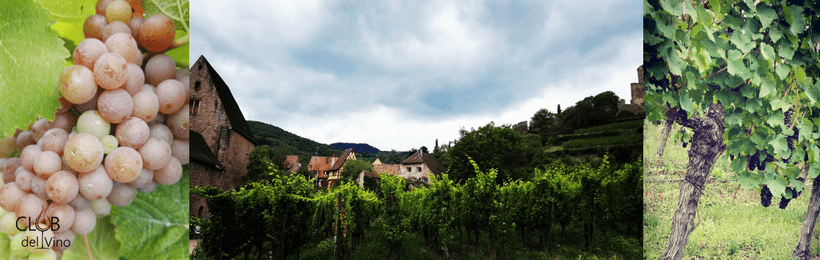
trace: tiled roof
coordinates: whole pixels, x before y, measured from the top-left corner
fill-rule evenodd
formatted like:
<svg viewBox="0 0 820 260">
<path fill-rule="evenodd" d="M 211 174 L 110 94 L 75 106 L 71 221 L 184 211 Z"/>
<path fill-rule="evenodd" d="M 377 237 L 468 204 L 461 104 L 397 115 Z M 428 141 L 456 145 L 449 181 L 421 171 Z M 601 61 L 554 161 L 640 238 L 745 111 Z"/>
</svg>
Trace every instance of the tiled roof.
<svg viewBox="0 0 820 260">
<path fill-rule="evenodd" d="M 313 156 L 307 168 L 311 171 L 317 171 L 318 173 L 317 178 L 327 178 L 325 172 L 329 170 L 333 164 L 338 160 L 337 157 L 327 157 Z"/>
<path fill-rule="evenodd" d="M 374 172 L 388 174 L 394 175 L 398 175 L 400 173 L 401 165 L 397 164 L 378 164 L 372 166 Z"/>
<path fill-rule="evenodd" d="M 237 132 L 255 145 L 258 145 L 243 115 L 228 86 L 214 69 L 204 56 L 200 56 L 197 63 L 201 62 L 205 64 L 218 95 L 233 130 Z"/>
<path fill-rule="evenodd" d="M 350 154 L 354 152 L 353 148 L 349 148 L 344 151 L 339 158 L 333 165 L 329 170 L 332 171 L 338 170 L 342 168 L 342 167 L 346 162 Z"/>
<path fill-rule="evenodd" d="M 224 170 L 224 166 L 222 166 L 216 157 L 213 153 L 208 146 L 206 142 L 201 134 L 193 130 L 189 130 L 190 136 L 189 143 L 190 141 L 190 148 L 189 155 L 191 161 L 207 166 L 222 170 Z"/>
<path fill-rule="evenodd" d="M 443 166 L 432 156 L 428 154 L 423 154 L 422 151 L 418 151 L 400 163 L 405 164 L 419 164 L 423 163 L 430 169 L 432 173 L 436 175 L 440 175 L 445 170 Z"/>
</svg>

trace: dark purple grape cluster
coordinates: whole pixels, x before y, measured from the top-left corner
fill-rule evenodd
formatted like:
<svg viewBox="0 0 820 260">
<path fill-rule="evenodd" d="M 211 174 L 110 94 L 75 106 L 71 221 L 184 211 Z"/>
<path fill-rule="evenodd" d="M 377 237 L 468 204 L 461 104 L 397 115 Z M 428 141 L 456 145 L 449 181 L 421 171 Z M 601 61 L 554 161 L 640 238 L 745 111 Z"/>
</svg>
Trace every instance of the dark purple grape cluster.
<svg viewBox="0 0 820 260">
<path fill-rule="evenodd" d="M 761 190 L 760 196 L 761 198 L 761 202 L 762 206 L 767 207 L 768 207 L 771 205 L 771 201 L 773 196 L 771 192 L 767 186 L 765 184 Z"/>
<path fill-rule="evenodd" d="M 791 120 L 794 113 L 794 109 L 792 108 L 788 108 L 790 109 L 785 112 L 784 113 L 784 125 L 788 125 L 787 126 L 791 124 Z"/>
<path fill-rule="evenodd" d="M 781 196 L 781 199 L 779 204 L 779 208 L 781 209 L 785 209 L 788 205 L 791 199 L 786 199 L 785 197 Z M 798 194 L 792 187 L 786 187 L 786 191 L 784 192 L 790 193 L 792 194 L 792 198 L 797 198 Z"/>
<path fill-rule="evenodd" d="M 749 156 L 748 167 L 749 170 L 751 171 L 755 171 L 757 168 L 759 164 L 759 151 L 756 151 L 754 154 Z"/>
</svg>

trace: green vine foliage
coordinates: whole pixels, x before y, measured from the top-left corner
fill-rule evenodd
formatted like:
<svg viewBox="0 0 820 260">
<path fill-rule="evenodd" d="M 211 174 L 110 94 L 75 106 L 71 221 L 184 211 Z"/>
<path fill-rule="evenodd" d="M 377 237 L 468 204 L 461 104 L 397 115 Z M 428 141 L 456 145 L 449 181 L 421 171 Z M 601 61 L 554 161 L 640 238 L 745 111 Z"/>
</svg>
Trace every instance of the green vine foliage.
<svg viewBox="0 0 820 260">
<path fill-rule="evenodd" d="M 738 175 L 736 180 L 744 187 L 757 187 L 762 183 L 767 185 L 775 196 L 792 197 L 784 190 L 790 185 L 798 192 L 803 189 L 804 180 L 800 179 L 801 169 L 807 168 L 809 178 L 815 178 L 820 172 L 820 148 L 818 144 L 820 120 L 820 73 L 818 52 L 820 31 L 817 1 L 792 2 L 783 0 L 739 1 L 645 0 L 644 5 L 644 60 L 646 91 L 644 98 L 646 115 L 649 120 L 657 123 L 667 119 L 682 120 L 704 116 L 710 103 L 719 102 L 724 107 L 726 154 L 732 168 Z"/>
</svg>

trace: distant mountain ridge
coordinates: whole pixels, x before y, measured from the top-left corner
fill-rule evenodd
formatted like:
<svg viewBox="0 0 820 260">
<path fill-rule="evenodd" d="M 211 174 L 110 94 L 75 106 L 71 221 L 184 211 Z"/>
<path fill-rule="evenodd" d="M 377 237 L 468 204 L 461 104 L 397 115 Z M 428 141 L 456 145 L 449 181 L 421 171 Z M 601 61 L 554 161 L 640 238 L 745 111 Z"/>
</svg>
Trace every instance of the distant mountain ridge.
<svg viewBox="0 0 820 260">
<path fill-rule="evenodd" d="M 345 149 L 353 148 L 355 152 L 360 153 L 378 153 L 381 151 L 378 149 L 368 144 L 364 143 L 333 143 L 329 145 L 336 148 L 337 148 L 341 150 L 347 150 Z"/>
<path fill-rule="evenodd" d="M 319 143 L 307 138 L 301 137 L 295 134 L 289 132 L 281 128 L 267 123 L 255 121 L 247 121 L 252 133 L 260 145 L 267 145 L 273 147 L 278 147 L 282 145 L 287 145 L 292 154 L 300 156 L 300 160 L 305 163 L 309 161 L 311 156 L 332 156 L 333 154 L 340 155 L 342 150 L 336 148 L 326 144 Z"/>
</svg>

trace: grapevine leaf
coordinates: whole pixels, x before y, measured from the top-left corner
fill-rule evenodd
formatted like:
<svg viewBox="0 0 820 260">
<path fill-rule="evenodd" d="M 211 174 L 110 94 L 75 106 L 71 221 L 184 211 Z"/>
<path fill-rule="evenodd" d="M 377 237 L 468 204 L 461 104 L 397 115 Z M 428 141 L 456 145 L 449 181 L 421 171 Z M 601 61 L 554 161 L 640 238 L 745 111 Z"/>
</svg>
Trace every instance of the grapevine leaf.
<svg viewBox="0 0 820 260">
<path fill-rule="evenodd" d="M 761 3 L 757 8 L 757 10 L 758 16 L 762 25 L 761 29 L 765 29 L 769 27 L 773 20 L 777 18 L 777 15 L 775 11 L 765 4 Z"/>
<path fill-rule="evenodd" d="M 730 39 L 733 44 L 739 48 L 742 52 L 743 53 L 747 53 L 752 50 L 755 46 L 755 42 L 751 40 L 751 33 L 743 33 L 739 31 L 735 31 L 737 32 L 733 33 Z"/>
<path fill-rule="evenodd" d="M 156 14 L 163 14 L 171 19 L 178 30 L 182 30 L 189 33 L 189 0 L 143 0 L 143 8 L 145 11 L 147 17 Z"/>
<path fill-rule="evenodd" d="M 794 69 L 795 75 L 794 73 L 795 78 L 799 83 L 804 84 L 806 83 L 806 73 L 804 69 L 805 68 L 799 67 Z"/>
<path fill-rule="evenodd" d="M 790 6 L 791 11 L 790 28 L 791 33 L 795 35 L 802 33 L 805 29 L 805 19 L 802 14 L 803 8 L 799 6 Z"/>
<path fill-rule="evenodd" d="M 785 64 L 779 64 L 776 68 L 776 72 L 778 76 L 779 76 L 781 80 L 785 80 L 790 70 L 789 66 Z"/>
<path fill-rule="evenodd" d="M 126 207 L 117 207 L 112 209 L 113 223 L 117 226 L 116 239 L 122 243 L 121 255 L 129 259 L 181 259 L 188 256 L 188 233 L 189 179 L 187 171 L 180 181 L 170 186 L 160 185 L 153 193 L 139 194 L 132 204 Z"/>
<path fill-rule="evenodd" d="M 801 192 L 804 188 L 805 183 L 800 181 L 795 178 L 794 179 L 790 179 L 790 182 L 791 184 L 794 188 L 796 192 Z"/>
<path fill-rule="evenodd" d="M 811 179 L 813 179 L 820 175 L 820 162 L 816 162 L 816 163 L 810 165 L 809 169 L 808 170 L 808 177 Z"/>
<path fill-rule="evenodd" d="M 786 154 L 790 151 L 789 150 L 786 140 L 786 136 L 781 134 L 780 134 L 768 143 L 774 147 L 776 153 L 779 154 Z"/>
<path fill-rule="evenodd" d="M 748 78 L 750 73 L 748 69 L 745 65 L 742 60 L 742 55 L 740 51 L 735 49 L 727 51 L 727 60 L 728 72 L 732 75 L 739 76 L 743 78 Z"/>
<path fill-rule="evenodd" d="M 789 102 L 785 101 L 781 99 L 777 99 L 770 101 L 770 103 L 772 110 L 779 110 L 777 109 L 783 110 L 787 110 L 793 105 Z"/>
<path fill-rule="evenodd" d="M 772 179 L 768 180 L 766 183 L 769 188 L 774 196 L 781 196 L 785 194 L 785 189 L 788 182 L 785 178 L 775 173 L 772 175 L 774 175 Z M 767 174 L 768 172 L 769 171 L 773 171 L 773 167 L 769 167 L 771 168 L 767 168 Z"/>
<path fill-rule="evenodd" d="M 818 84 L 813 87 L 804 88 L 805 92 L 807 96 L 810 100 L 811 101 L 811 105 L 815 105 L 820 99 L 820 89 L 818 89 L 820 82 L 818 82 Z"/>
<path fill-rule="evenodd" d="M 778 126 L 782 126 L 785 117 L 782 111 L 777 110 L 769 115 L 766 122 L 771 126 L 774 127 Z"/>
<path fill-rule="evenodd" d="M 693 102 L 691 97 L 687 94 L 689 93 L 684 93 L 684 94 L 680 96 L 680 102 L 681 108 L 685 110 L 689 115 L 694 115 L 696 112 L 696 108 Z"/>
<path fill-rule="evenodd" d="M 779 46 L 777 51 L 780 56 L 787 60 L 791 60 L 794 54 L 795 50 L 795 46 L 794 46 L 787 41 L 783 41 Z"/>
<path fill-rule="evenodd" d="M 83 27 L 78 25 L 82 25 L 88 17 L 95 13 L 96 0 L 63 0 L 59 1 L 35 0 L 43 7 L 51 12 L 51 19 L 56 21 L 51 27 L 59 32 L 60 37 L 72 41 L 74 46 L 78 45 L 84 38 Z"/>
<path fill-rule="evenodd" d="M 709 4 L 710 8 L 714 13 L 718 14 L 722 13 L 721 11 L 722 1 L 718 0 L 709 0 Z"/>
<path fill-rule="evenodd" d="M 779 39 L 783 37 L 783 32 L 778 29 L 773 27 L 773 28 L 770 29 L 769 35 L 773 42 L 777 42 Z"/>
<path fill-rule="evenodd" d="M 761 53 L 766 60 L 768 60 L 770 65 L 775 63 L 774 62 L 776 57 L 775 58 L 775 53 L 773 47 L 765 43 L 761 43 Z"/>
<path fill-rule="evenodd" d="M 110 234 L 114 233 L 116 229 L 111 222 L 111 217 L 109 216 L 102 218 L 98 218 L 94 229 L 91 233 L 87 234 L 89 244 L 90 254 L 93 259 L 118 259 L 119 257 L 118 252 L 120 248 L 120 243 L 115 239 L 111 239 Z M 88 259 L 88 257 L 83 240 L 81 235 L 75 235 L 74 241 L 69 248 L 64 251 L 62 259 L 69 260 L 83 260 Z"/>
<path fill-rule="evenodd" d="M 682 13 L 683 9 L 682 3 L 678 0 L 661 0 L 660 3 L 662 8 L 666 11 L 679 17 Z"/>
<path fill-rule="evenodd" d="M 57 86 L 59 75 L 64 68 L 65 60 L 70 54 L 63 44 L 64 43 L 50 27 L 50 13 L 37 4 L 29 1 L 16 0 L 4 2 L 4 7 L 0 9 L 0 136 L 9 136 L 13 134 L 16 128 L 27 129 L 29 123 L 34 121 L 39 117 L 43 117 L 49 120 L 53 120 L 55 111 L 60 105 L 58 101 L 60 94 Z"/>
<path fill-rule="evenodd" d="M 773 93 L 774 93 L 775 87 L 775 83 L 772 75 L 767 75 L 761 79 L 761 83 L 760 98 L 764 98 L 769 95 Z"/>
</svg>

